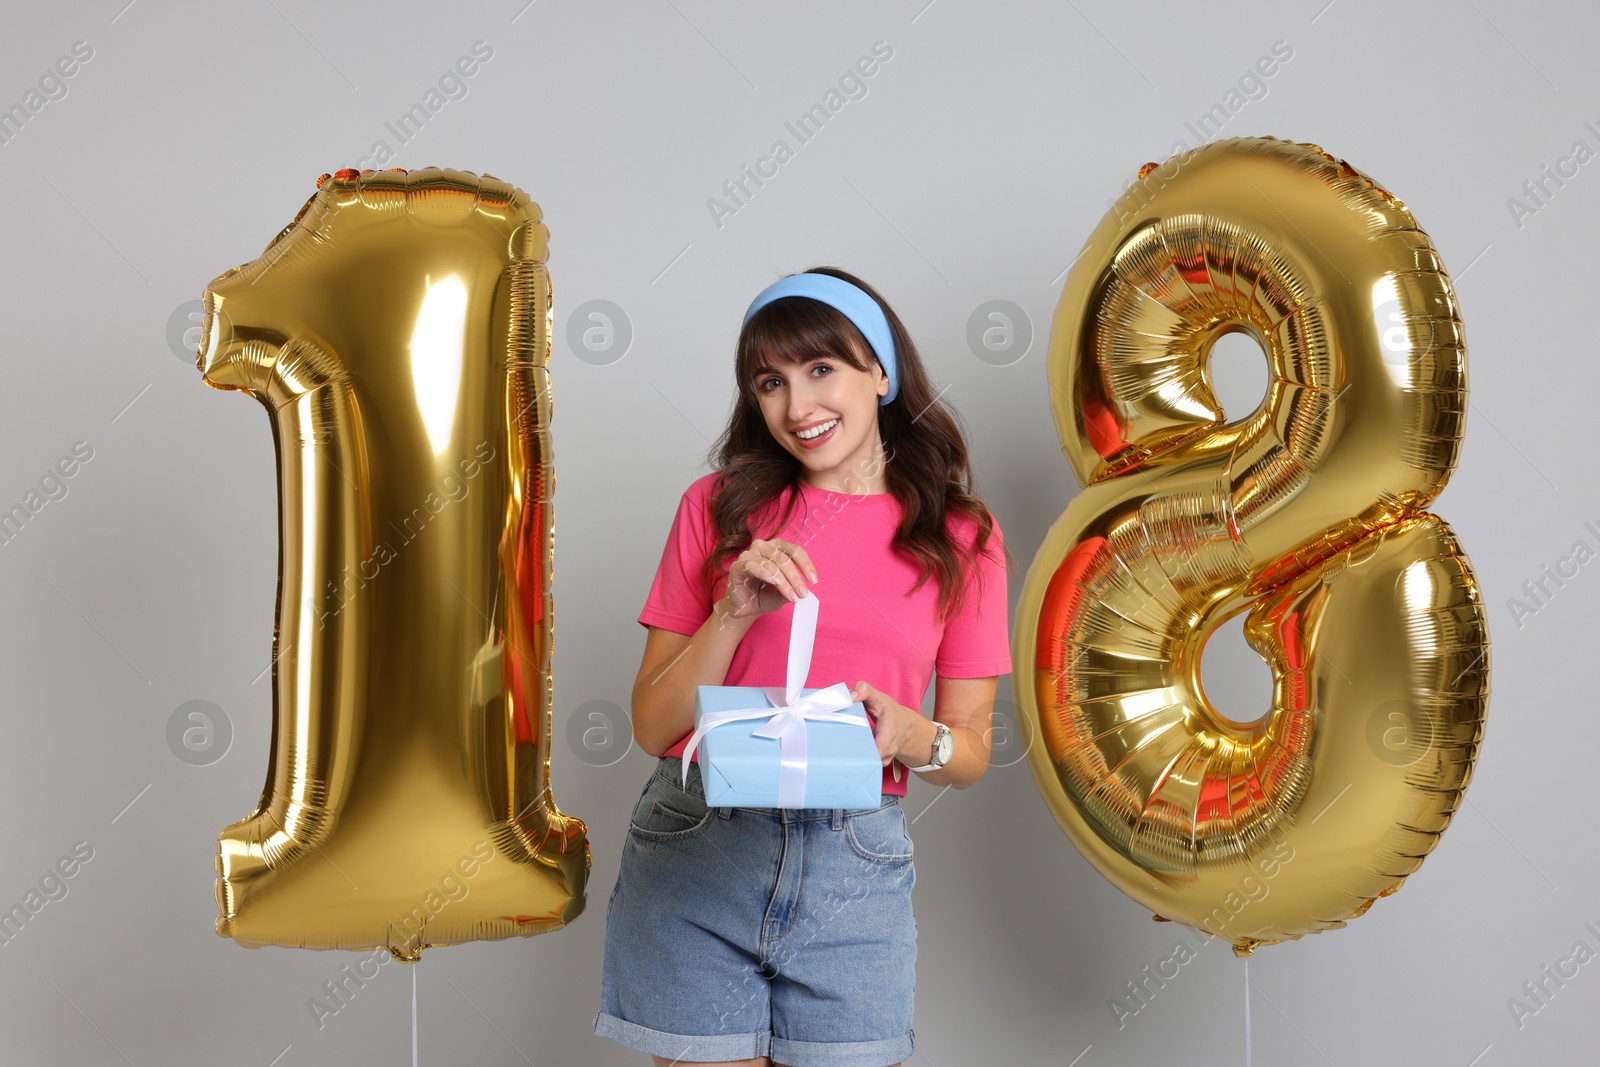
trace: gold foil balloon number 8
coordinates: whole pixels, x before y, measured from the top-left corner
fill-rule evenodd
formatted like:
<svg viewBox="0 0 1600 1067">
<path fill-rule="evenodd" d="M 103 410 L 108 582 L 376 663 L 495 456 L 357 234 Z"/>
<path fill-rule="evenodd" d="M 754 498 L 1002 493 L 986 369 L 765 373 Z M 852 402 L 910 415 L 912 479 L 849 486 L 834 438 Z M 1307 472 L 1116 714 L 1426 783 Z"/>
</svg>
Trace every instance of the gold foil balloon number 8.
<svg viewBox="0 0 1600 1067">
<path fill-rule="evenodd" d="M 1457 459 L 1466 405 L 1465 346 L 1452 288 L 1433 246 L 1404 205 L 1349 165 L 1309 145 L 1241 138 L 1206 146 L 1143 171 L 1091 236 L 1068 279 L 1054 321 L 1048 364 L 1052 409 L 1063 448 L 1083 489 L 1051 529 L 1026 578 L 1013 635 L 1018 661 L 1035 667 L 1015 677 L 1019 707 L 1038 729 L 1029 757 L 1036 783 L 1066 834 L 1102 874 L 1158 917 L 1180 921 L 1230 941 L 1237 952 L 1343 925 L 1419 867 L 1463 798 L 1482 734 L 1489 674 L 1487 623 L 1472 573 L 1447 523 L 1423 510 L 1444 485 Z M 1207 636 L 1244 610 L 1246 639 L 1274 672 L 1271 709 L 1213 707 L 1202 691 L 1198 664 Z M 1257 410 L 1228 420 L 1209 387 L 1208 355 L 1218 336 L 1240 330 L 1261 343 L 1271 368 L 1267 397 Z"/>
</svg>

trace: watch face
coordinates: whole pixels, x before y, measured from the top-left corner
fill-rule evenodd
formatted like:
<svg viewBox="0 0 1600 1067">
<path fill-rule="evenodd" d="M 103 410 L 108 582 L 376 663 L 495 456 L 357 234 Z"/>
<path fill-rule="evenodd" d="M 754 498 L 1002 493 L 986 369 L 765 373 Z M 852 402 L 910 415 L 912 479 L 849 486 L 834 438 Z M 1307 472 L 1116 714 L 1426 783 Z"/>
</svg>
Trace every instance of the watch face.
<svg viewBox="0 0 1600 1067">
<path fill-rule="evenodd" d="M 952 754 L 953 746 L 953 735 L 948 729 L 941 729 L 938 733 L 936 744 L 937 758 L 942 763 L 947 762 Z"/>
</svg>

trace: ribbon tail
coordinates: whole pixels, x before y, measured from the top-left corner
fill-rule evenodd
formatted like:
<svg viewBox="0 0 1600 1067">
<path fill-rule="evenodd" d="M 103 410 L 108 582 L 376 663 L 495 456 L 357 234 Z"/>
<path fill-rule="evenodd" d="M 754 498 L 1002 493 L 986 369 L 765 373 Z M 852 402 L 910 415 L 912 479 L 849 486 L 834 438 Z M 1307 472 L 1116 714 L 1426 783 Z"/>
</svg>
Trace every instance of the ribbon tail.
<svg viewBox="0 0 1600 1067">
<path fill-rule="evenodd" d="M 811 666 L 820 602 L 814 591 L 810 591 L 807 595 L 794 602 L 791 623 L 786 675 L 786 705 L 792 705 L 798 702 Z"/>
<path fill-rule="evenodd" d="M 797 719 L 797 728 L 787 730 L 779 737 L 780 747 L 780 766 L 778 792 L 778 806 L 782 808 L 799 808 L 804 806 L 807 769 L 808 730 L 804 720 Z"/>
</svg>

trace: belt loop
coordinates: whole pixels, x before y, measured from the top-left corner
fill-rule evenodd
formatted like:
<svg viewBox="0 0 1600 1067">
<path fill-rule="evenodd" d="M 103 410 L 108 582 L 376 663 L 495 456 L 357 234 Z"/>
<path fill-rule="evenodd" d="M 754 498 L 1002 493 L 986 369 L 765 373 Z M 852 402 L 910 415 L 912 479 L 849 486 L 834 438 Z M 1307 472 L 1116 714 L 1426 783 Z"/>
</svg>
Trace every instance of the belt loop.
<svg viewBox="0 0 1600 1067">
<path fill-rule="evenodd" d="M 842 829 L 844 822 L 844 809 L 838 808 L 832 809 L 831 826 L 833 830 L 838 830 Z"/>
<path fill-rule="evenodd" d="M 734 808 L 730 806 L 722 806 L 716 809 L 721 818 L 726 819 L 730 818 Z"/>
</svg>

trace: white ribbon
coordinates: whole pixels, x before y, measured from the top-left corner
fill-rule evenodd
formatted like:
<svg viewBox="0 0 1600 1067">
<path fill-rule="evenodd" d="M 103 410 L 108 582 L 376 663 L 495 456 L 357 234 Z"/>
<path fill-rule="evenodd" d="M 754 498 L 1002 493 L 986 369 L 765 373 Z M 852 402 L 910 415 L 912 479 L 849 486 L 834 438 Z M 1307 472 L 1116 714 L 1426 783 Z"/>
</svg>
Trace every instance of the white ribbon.
<svg viewBox="0 0 1600 1067">
<path fill-rule="evenodd" d="M 682 752 L 683 786 L 686 790 L 688 765 L 701 737 L 714 728 L 730 722 L 770 716 L 770 721 L 752 731 L 753 736 L 776 738 L 779 742 L 780 769 L 777 807 L 794 809 L 804 806 L 807 759 L 807 720 L 870 725 L 865 716 L 845 713 L 854 703 L 844 682 L 801 696 L 812 658 L 819 603 L 814 590 L 793 603 L 785 688 L 761 687 L 770 705 L 765 707 L 705 712 Z"/>
</svg>

